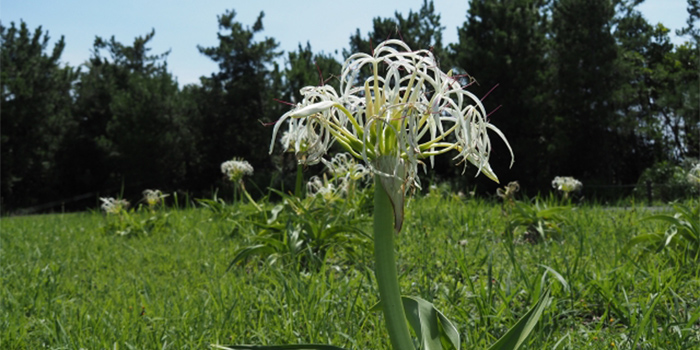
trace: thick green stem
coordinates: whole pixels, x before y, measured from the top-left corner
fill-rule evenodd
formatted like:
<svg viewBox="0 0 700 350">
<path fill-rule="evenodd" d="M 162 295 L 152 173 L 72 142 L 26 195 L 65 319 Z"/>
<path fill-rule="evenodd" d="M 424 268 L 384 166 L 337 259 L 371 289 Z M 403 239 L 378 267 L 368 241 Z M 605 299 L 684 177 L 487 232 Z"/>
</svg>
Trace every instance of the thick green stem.
<svg viewBox="0 0 700 350">
<path fill-rule="evenodd" d="M 413 350 L 414 346 L 410 335 L 401 297 L 394 253 L 394 213 L 390 199 L 379 178 L 375 174 L 374 207 L 374 240 L 375 272 L 386 325 L 392 346 L 394 350 Z"/>
</svg>

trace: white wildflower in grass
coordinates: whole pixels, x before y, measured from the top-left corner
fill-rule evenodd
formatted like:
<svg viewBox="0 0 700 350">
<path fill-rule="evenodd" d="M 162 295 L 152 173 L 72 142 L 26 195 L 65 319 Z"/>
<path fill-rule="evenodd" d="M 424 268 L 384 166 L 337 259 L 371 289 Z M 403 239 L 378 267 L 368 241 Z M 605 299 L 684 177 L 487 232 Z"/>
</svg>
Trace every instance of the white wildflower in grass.
<svg viewBox="0 0 700 350">
<path fill-rule="evenodd" d="M 254 200 L 247 191 L 244 184 L 243 179 L 244 176 L 249 176 L 253 175 L 254 170 L 250 163 L 240 158 L 232 158 L 234 159 L 221 163 L 221 170 L 231 182 L 233 182 L 235 187 L 241 191 L 251 203 L 258 211 L 262 210 L 258 204 Z"/>
<path fill-rule="evenodd" d="M 110 197 L 99 198 L 102 202 L 101 207 L 103 211 L 108 214 L 118 214 L 125 210 L 129 206 L 129 202 L 124 199 L 117 199 Z"/>
<path fill-rule="evenodd" d="M 564 177 L 556 176 L 552 182 L 552 187 L 565 194 L 565 196 L 572 192 L 577 192 L 581 190 L 583 186 L 580 181 L 572 177 Z"/>
<path fill-rule="evenodd" d="M 238 182 L 245 176 L 249 176 L 253 174 L 254 170 L 252 166 L 246 161 L 239 158 L 235 158 L 231 160 L 221 163 L 221 169 L 222 173 L 226 175 L 229 180 L 233 182 Z"/>
<path fill-rule="evenodd" d="M 162 200 L 168 196 L 167 194 L 163 194 L 160 190 L 155 190 L 147 189 L 143 191 L 143 193 L 144 199 L 148 206 L 152 207 L 160 203 L 161 203 Z"/>
</svg>

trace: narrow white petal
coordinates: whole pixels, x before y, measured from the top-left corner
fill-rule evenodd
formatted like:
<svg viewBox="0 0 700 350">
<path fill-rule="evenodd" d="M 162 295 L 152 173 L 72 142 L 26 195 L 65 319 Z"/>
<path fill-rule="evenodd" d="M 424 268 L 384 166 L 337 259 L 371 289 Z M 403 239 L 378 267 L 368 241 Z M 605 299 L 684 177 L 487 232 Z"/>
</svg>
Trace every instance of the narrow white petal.
<svg viewBox="0 0 700 350">
<path fill-rule="evenodd" d="M 315 103 L 295 111 L 291 115 L 292 117 L 299 118 L 307 117 L 326 110 L 337 104 L 335 101 L 324 101 Z"/>
</svg>

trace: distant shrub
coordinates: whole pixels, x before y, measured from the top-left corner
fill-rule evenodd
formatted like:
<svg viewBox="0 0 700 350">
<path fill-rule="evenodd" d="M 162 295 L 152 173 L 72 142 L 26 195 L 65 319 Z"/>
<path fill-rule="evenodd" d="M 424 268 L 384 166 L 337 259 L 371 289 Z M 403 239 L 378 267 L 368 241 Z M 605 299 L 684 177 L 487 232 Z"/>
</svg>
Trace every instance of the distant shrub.
<svg viewBox="0 0 700 350">
<path fill-rule="evenodd" d="M 666 161 L 657 163 L 653 166 L 645 170 L 640 177 L 634 190 L 635 195 L 640 196 L 647 196 L 647 184 L 649 181 L 652 185 L 652 199 L 667 202 L 682 199 L 691 198 L 697 195 L 700 188 L 693 183 L 691 175 L 695 166 L 698 162 L 690 159 L 678 165 Z"/>
</svg>

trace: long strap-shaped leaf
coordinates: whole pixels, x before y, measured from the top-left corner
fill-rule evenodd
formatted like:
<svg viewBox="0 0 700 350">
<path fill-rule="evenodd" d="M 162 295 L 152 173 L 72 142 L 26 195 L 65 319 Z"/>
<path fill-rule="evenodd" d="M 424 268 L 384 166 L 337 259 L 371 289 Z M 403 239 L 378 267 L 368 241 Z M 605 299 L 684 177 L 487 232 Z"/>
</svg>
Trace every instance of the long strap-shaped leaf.
<svg viewBox="0 0 700 350">
<path fill-rule="evenodd" d="M 523 343 L 529 334 L 531 333 L 542 314 L 545 308 L 549 303 L 552 298 L 550 296 L 550 292 L 547 288 L 538 301 L 531 310 L 530 310 L 511 328 L 495 343 L 488 350 L 514 350 L 519 348 Z"/>
<path fill-rule="evenodd" d="M 406 314 L 407 320 L 419 340 L 421 345 L 420 349 L 425 350 L 460 349 L 460 337 L 457 329 L 448 318 L 431 303 L 418 297 L 408 296 L 402 296 L 402 301 Z M 373 311 L 381 310 L 382 306 L 381 301 L 372 307 Z"/>
<path fill-rule="evenodd" d="M 422 350 L 460 349 L 460 337 L 455 325 L 429 302 L 417 297 L 401 296 L 406 312 L 406 316 L 411 327 L 420 341 Z M 522 345 L 540 318 L 544 310 L 551 300 L 550 292 L 548 289 L 543 292 L 538 301 L 513 327 L 487 350 L 516 350 Z M 381 309 L 381 302 L 371 308 L 377 310 Z"/>
<path fill-rule="evenodd" d="M 403 296 L 402 299 L 409 323 L 416 333 L 421 342 L 421 349 L 425 350 L 460 349 L 460 339 L 459 332 L 449 319 L 431 303 L 423 299 L 416 297 Z"/>
</svg>

